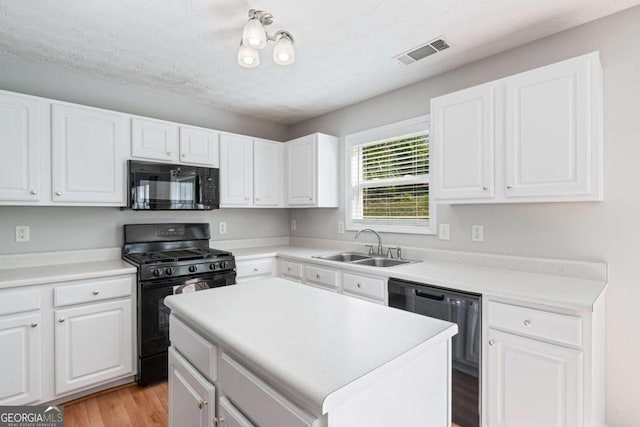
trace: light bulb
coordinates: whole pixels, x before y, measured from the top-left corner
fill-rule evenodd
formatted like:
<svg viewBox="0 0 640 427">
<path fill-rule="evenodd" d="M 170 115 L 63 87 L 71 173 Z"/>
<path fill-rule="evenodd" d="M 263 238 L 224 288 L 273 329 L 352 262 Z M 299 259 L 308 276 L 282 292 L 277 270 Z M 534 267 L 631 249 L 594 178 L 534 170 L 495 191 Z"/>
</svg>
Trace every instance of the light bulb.
<svg viewBox="0 0 640 427">
<path fill-rule="evenodd" d="M 243 32 L 242 40 L 244 45 L 256 49 L 260 49 L 264 48 L 267 44 L 267 39 L 266 32 L 261 22 L 255 18 L 249 20 L 245 26 Z"/>
<path fill-rule="evenodd" d="M 277 64 L 284 65 L 289 65 L 295 62 L 295 53 L 291 39 L 286 35 L 282 34 L 276 43 L 273 53 L 273 59 Z"/>
<path fill-rule="evenodd" d="M 252 68 L 256 67 L 260 64 L 260 60 L 258 51 L 250 47 L 244 45 L 244 42 L 240 47 L 238 53 L 237 59 L 240 66 L 247 68 Z"/>
</svg>

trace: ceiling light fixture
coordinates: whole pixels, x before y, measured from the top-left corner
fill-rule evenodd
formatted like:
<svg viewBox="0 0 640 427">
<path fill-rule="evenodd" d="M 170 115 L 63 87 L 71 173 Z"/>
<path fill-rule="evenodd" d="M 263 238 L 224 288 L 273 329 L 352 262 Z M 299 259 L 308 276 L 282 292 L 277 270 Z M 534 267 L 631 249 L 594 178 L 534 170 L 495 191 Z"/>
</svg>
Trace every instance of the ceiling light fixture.
<svg viewBox="0 0 640 427">
<path fill-rule="evenodd" d="M 239 65 L 245 68 L 254 68 L 260 64 L 260 58 L 258 50 L 266 47 L 268 41 L 274 41 L 275 45 L 273 53 L 273 61 L 280 65 L 289 65 L 294 63 L 295 59 L 295 52 L 293 47 L 294 39 L 292 35 L 286 31 L 278 31 L 273 35 L 269 35 L 264 27 L 272 24 L 274 20 L 273 15 L 267 12 L 259 10 L 251 9 L 248 13 L 249 20 L 244 28 L 241 42 L 237 57 Z"/>
</svg>

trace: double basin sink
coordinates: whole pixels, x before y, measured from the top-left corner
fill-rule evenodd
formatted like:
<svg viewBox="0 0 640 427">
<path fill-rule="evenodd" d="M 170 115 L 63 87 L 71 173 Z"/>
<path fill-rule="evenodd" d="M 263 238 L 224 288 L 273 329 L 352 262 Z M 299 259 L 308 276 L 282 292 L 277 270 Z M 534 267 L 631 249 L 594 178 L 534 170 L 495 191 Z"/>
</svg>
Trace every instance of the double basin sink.
<svg viewBox="0 0 640 427">
<path fill-rule="evenodd" d="M 419 261 L 399 259 L 395 259 L 379 256 L 372 256 L 360 253 L 352 252 L 341 252 L 343 253 L 315 256 L 312 257 L 315 258 L 326 260 L 353 264 L 358 265 L 378 267 L 391 267 L 419 262 Z"/>
</svg>

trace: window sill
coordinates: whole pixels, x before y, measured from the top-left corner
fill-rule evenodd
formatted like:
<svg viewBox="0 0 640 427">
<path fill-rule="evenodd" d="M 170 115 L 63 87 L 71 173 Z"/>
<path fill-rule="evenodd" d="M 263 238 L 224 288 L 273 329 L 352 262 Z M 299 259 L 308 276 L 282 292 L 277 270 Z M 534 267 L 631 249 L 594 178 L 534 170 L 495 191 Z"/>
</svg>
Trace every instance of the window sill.
<svg viewBox="0 0 640 427">
<path fill-rule="evenodd" d="M 348 224 L 346 228 L 347 231 L 358 231 L 364 228 L 370 228 L 378 232 L 390 233 L 424 235 L 436 235 L 436 232 L 434 228 L 430 226 L 394 226 L 371 223 L 358 223 L 354 224 Z"/>
</svg>

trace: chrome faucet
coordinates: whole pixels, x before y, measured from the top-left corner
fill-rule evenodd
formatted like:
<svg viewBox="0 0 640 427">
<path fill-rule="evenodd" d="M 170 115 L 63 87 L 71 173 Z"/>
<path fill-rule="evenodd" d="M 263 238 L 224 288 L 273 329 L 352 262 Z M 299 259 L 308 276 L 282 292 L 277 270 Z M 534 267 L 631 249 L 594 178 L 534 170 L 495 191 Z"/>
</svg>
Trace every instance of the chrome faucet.
<svg viewBox="0 0 640 427">
<path fill-rule="evenodd" d="M 378 245 L 377 252 L 379 256 L 382 256 L 383 252 L 382 243 L 381 237 L 378 232 L 370 228 L 366 228 L 360 230 L 356 233 L 355 238 L 357 240 L 360 234 L 365 231 L 369 231 L 373 233 L 377 236 L 378 241 Z"/>
</svg>

